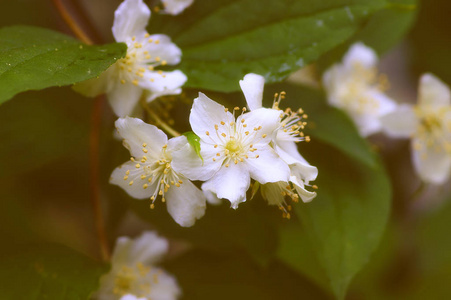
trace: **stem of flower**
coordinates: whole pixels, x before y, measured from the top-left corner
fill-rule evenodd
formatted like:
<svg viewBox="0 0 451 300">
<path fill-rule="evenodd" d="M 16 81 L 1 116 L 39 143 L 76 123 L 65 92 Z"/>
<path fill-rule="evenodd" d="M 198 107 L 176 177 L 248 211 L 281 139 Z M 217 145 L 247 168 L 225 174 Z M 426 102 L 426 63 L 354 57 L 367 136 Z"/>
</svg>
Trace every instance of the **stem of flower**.
<svg viewBox="0 0 451 300">
<path fill-rule="evenodd" d="M 159 126 L 165 131 L 169 134 L 174 137 L 180 136 L 181 134 L 177 131 L 175 130 L 169 125 L 160 118 L 148 105 L 144 98 L 141 98 L 140 102 L 142 107 L 145 109 L 148 114 L 154 121 L 157 126 Z"/>
<path fill-rule="evenodd" d="M 100 195 L 99 172 L 99 144 L 100 136 L 101 114 L 104 102 L 104 95 L 96 97 L 91 117 L 90 147 L 89 151 L 90 159 L 90 183 L 91 201 L 93 208 L 95 219 L 95 224 L 102 257 L 104 261 L 110 261 L 110 252 L 108 244 L 108 241 L 104 224 L 104 220 L 102 211 Z"/>
<path fill-rule="evenodd" d="M 91 116 L 91 124 L 89 153 L 90 163 L 90 196 L 93 209 L 98 240 L 99 240 L 101 255 L 104 261 L 110 261 L 110 252 L 104 223 L 104 219 L 102 211 L 100 196 L 99 173 L 99 141 L 102 109 L 104 101 L 104 96 L 100 96 L 96 98 Z M 53 0 L 53 3 L 64 20 L 68 25 L 76 36 L 83 42 L 87 44 L 94 44 L 88 36 L 80 27 L 64 6 L 61 0 Z"/>
<path fill-rule="evenodd" d="M 69 13 L 65 6 L 63 4 L 61 0 L 53 0 L 53 2 L 59 13 L 66 23 L 71 29 L 76 36 L 84 43 L 90 45 L 94 44 L 93 43 L 91 39 L 88 36 L 81 28 Z"/>
</svg>

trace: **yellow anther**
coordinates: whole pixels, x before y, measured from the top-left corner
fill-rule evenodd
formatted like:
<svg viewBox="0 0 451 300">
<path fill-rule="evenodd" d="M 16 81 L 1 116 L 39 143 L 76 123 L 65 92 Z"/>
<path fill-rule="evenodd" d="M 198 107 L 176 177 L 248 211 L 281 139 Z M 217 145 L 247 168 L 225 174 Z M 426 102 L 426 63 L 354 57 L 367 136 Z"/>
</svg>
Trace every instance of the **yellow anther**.
<svg viewBox="0 0 451 300">
<path fill-rule="evenodd" d="M 150 209 L 154 209 L 155 207 L 155 206 L 152 202 L 150 205 Z"/>
<path fill-rule="evenodd" d="M 144 184 L 143 187 L 143 189 L 147 189 L 148 188 L 148 184 Z"/>
<path fill-rule="evenodd" d="M 225 164 L 225 167 L 228 168 L 229 166 L 229 164 Z"/>
<path fill-rule="evenodd" d="M 180 185 L 178 182 L 176 183 L 175 184 L 176 187 L 180 187 Z"/>
<path fill-rule="evenodd" d="M 126 81 L 123 79 L 119 82 L 121 82 L 121 84 L 125 84 Z"/>
<path fill-rule="evenodd" d="M 221 121 L 221 123 L 220 121 L 221 125 L 225 125 L 225 122 Z"/>
<path fill-rule="evenodd" d="M 267 134 L 263 134 L 262 137 L 262 138 L 266 138 Z"/>
<path fill-rule="evenodd" d="M 224 133 L 220 134 L 224 137 L 226 137 L 226 134 Z"/>
<path fill-rule="evenodd" d="M 128 175 L 130 174 L 130 170 L 127 170 L 125 174 Z"/>
<path fill-rule="evenodd" d="M 208 137 L 209 135 L 209 131 L 206 131 L 205 133 Z"/>
<path fill-rule="evenodd" d="M 163 191 L 161 189 L 158 194 L 161 196 L 162 194 L 163 196 Z"/>
<path fill-rule="evenodd" d="M 135 165 L 136 168 L 140 168 L 141 166 L 139 163 Z"/>
<path fill-rule="evenodd" d="M 140 176 L 141 180 L 142 180 L 146 179 L 146 174 L 145 176 L 144 174 Z"/>
<path fill-rule="evenodd" d="M 177 181 L 181 184 L 183 184 L 183 181 L 181 180 Z"/>
<path fill-rule="evenodd" d="M 130 186 L 133 185 L 133 181 L 130 181 L 129 184 Z"/>
<path fill-rule="evenodd" d="M 148 153 L 148 150 L 144 148 L 141 150 L 145 153 Z"/>
<path fill-rule="evenodd" d="M 127 180 L 128 178 L 128 176 L 127 175 L 123 177 L 123 180 Z"/>
<path fill-rule="evenodd" d="M 131 82 L 136 86 L 138 85 L 138 79 L 137 81 L 136 79 Z"/>
</svg>

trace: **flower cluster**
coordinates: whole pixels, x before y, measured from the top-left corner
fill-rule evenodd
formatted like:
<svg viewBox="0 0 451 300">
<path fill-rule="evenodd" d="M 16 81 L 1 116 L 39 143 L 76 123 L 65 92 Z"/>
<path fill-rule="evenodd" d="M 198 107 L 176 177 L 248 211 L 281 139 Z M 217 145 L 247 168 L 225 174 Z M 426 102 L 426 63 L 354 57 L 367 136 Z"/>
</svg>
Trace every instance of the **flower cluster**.
<svg viewBox="0 0 451 300">
<path fill-rule="evenodd" d="M 196 220 L 204 215 L 207 200 L 228 199 L 235 210 L 244 201 L 252 179 L 262 185 L 262 192 L 269 204 L 276 205 L 284 210 L 285 216 L 289 217 L 285 200 L 285 195 L 296 201 L 300 198 L 305 202 L 309 201 L 317 195 L 305 189 L 306 185 L 317 177 L 317 169 L 309 164 L 299 153 L 295 143 L 310 139 L 301 132 L 306 123 L 303 119 L 307 116 L 301 110 L 294 112 L 289 109 L 282 111 L 279 107 L 279 102 L 284 96 L 284 92 L 276 99 L 272 108 L 262 108 L 262 100 L 264 77 L 254 74 L 248 74 L 240 83 L 251 111 L 236 107 L 231 111 L 200 93 L 194 102 L 189 119 L 193 132 L 199 137 L 200 157 L 184 135 L 169 140 L 161 130 L 138 119 L 128 117 L 119 119 L 116 124 L 119 134 L 124 140 L 124 145 L 131 153 L 131 160 L 115 170 L 111 177 L 111 183 L 118 185 L 134 198 L 151 200 L 153 209 L 155 201 L 160 195 L 162 202 L 167 202 L 169 212 L 176 222 L 182 226 L 192 226 Z M 201 192 L 190 180 L 204 181 Z"/>
<path fill-rule="evenodd" d="M 362 136 L 368 136 L 381 130 L 391 137 L 400 138 L 411 138 L 411 149 L 413 165 L 420 178 L 425 182 L 437 184 L 442 184 L 449 178 L 451 167 L 451 99 L 449 87 L 431 74 L 423 74 L 420 80 L 418 101 L 418 105 L 402 104 L 398 105 L 382 92 L 387 85 L 387 78 L 383 76 L 376 77 L 376 55 L 373 50 L 358 42 L 351 47 L 345 56 L 342 64 L 332 66 L 329 70 L 324 73 L 323 81 L 328 97 L 329 104 L 342 109 L 353 119 Z"/>
</svg>

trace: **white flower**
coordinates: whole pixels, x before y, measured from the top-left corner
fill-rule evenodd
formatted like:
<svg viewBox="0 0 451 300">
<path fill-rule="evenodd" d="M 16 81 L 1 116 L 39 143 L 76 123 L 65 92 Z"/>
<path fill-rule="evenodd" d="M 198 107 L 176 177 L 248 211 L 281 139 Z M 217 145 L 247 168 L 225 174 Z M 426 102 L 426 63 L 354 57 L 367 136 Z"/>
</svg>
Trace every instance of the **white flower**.
<svg viewBox="0 0 451 300">
<path fill-rule="evenodd" d="M 365 137 L 377 132 L 381 130 L 381 126 L 380 117 L 392 111 L 396 108 L 395 102 L 384 94 L 383 90 L 387 84 L 386 77 L 382 76 L 378 77 L 376 67 L 377 57 L 374 51 L 361 43 L 357 43 L 352 46 L 344 57 L 342 63 L 334 65 L 327 71 L 323 74 L 323 82 L 328 98 L 329 104 L 345 111 L 354 120 L 361 135 Z"/>
<path fill-rule="evenodd" d="M 199 159 L 190 146 L 186 145 L 182 150 L 173 153 L 174 167 L 193 180 L 208 180 L 201 186 L 204 190 L 212 192 L 219 198 L 229 199 L 233 208 L 237 208 L 238 204 L 246 200 L 246 192 L 250 185 L 250 177 L 261 183 L 287 181 L 289 177 L 289 167 L 283 162 L 269 145 L 272 135 L 278 124 L 279 112 L 269 109 L 262 108 L 248 113 L 243 113 L 235 120 L 235 113 L 239 110 L 238 106 L 233 110 L 233 114 L 221 105 L 213 101 L 200 92 L 199 97 L 195 99 L 190 116 L 190 122 L 192 129 L 200 138 L 200 145 L 203 162 Z"/>
<path fill-rule="evenodd" d="M 188 7 L 195 1 L 193 0 L 162 0 L 162 1 L 164 8 L 163 12 L 173 15 L 177 15 L 179 14 Z"/>
<path fill-rule="evenodd" d="M 309 140 L 301 131 L 306 124 L 302 119 L 308 117 L 300 110 L 294 112 L 289 109 L 282 111 L 279 107 L 280 101 L 286 96 L 283 92 L 279 95 L 276 95 L 272 110 L 278 113 L 278 126 L 271 144 L 278 155 L 289 165 L 291 175 L 289 180 L 293 185 L 295 190 L 298 194 L 294 192 L 287 180 L 274 183 L 268 183 L 262 186 L 262 196 L 272 205 L 277 205 L 282 208 L 286 206 L 284 198 L 289 195 L 296 202 L 299 195 L 304 202 L 309 202 L 316 196 L 316 192 L 310 192 L 304 188 L 309 182 L 316 179 L 318 172 L 317 168 L 311 165 L 302 157 L 298 151 L 296 143 L 302 141 Z M 239 82 L 244 94 L 249 108 L 253 111 L 261 108 L 263 95 L 264 83 L 264 77 L 252 73 L 247 75 Z M 288 217 L 290 215 L 285 212 Z"/>
<path fill-rule="evenodd" d="M 111 270 L 100 278 L 100 286 L 94 297 L 98 300 L 169 300 L 176 299 L 182 294 L 175 278 L 167 273 L 162 269 L 154 266 L 168 250 L 168 242 L 153 232 L 145 232 L 134 240 L 127 237 L 121 237 L 117 239 L 111 262 Z"/>
<path fill-rule="evenodd" d="M 184 176 L 173 169 L 171 165 L 173 151 L 183 146 L 187 143 L 186 137 L 182 136 L 168 140 L 166 135 L 156 127 L 145 123 L 139 119 L 127 117 L 118 119 L 115 124 L 119 133 L 124 139 L 124 146 L 132 153 L 131 161 L 125 163 L 113 171 L 110 182 L 120 186 L 131 196 L 138 199 L 148 199 L 152 200 L 151 209 L 157 197 L 161 196 L 163 202 L 167 202 L 168 211 L 177 223 L 185 227 L 192 226 L 196 220 L 204 215 L 206 207 L 206 200 L 204 194 L 191 182 Z"/>
<path fill-rule="evenodd" d="M 431 74 L 424 74 L 420 80 L 418 102 L 416 106 L 406 105 L 408 104 L 400 105 L 396 111 L 387 115 L 382 118 L 384 129 L 389 136 L 398 137 L 411 137 L 411 142 L 412 160 L 417 173 L 423 181 L 438 184 L 442 184 L 449 178 L 451 165 L 451 109 L 450 90 L 448 86 Z"/>
<path fill-rule="evenodd" d="M 145 29 L 150 17 L 150 9 L 140 0 L 125 0 L 118 8 L 115 13 L 114 25 L 112 29 L 115 41 L 126 43 L 128 47 L 126 57 L 119 60 L 97 78 L 75 85 L 74 89 L 87 96 L 93 97 L 105 92 L 114 111 L 120 117 L 132 114 L 144 90 L 149 91 L 148 102 L 156 98 L 163 95 L 177 94 L 181 93 L 181 86 L 186 82 L 187 78 L 180 70 L 167 72 L 153 70 L 159 66 L 179 64 L 181 57 L 181 51 L 171 40 L 167 35 L 161 34 L 149 35 Z"/>
</svg>

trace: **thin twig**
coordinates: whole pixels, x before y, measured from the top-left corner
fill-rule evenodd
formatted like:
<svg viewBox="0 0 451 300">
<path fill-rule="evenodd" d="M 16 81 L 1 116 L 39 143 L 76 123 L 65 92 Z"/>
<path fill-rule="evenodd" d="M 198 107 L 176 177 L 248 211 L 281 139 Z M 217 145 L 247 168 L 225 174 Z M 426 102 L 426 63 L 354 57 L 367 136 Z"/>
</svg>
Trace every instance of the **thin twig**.
<svg viewBox="0 0 451 300">
<path fill-rule="evenodd" d="M 143 107 L 152 119 L 154 120 L 156 125 L 159 126 L 165 131 L 169 134 L 174 137 L 180 136 L 181 134 L 175 130 L 169 125 L 160 118 L 148 105 L 144 98 L 141 98 L 140 102 L 142 107 Z"/>
<path fill-rule="evenodd" d="M 109 261 L 110 257 L 110 253 L 105 229 L 100 196 L 99 171 L 99 144 L 100 136 L 101 116 L 104 100 L 104 96 L 100 96 L 95 99 L 94 107 L 91 116 L 90 149 L 89 147 L 90 161 L 90 184 L 91 200 L 95 217 L 95 224 L 100 246 L 102 257 L 105 261 Z"/>
<path fill-rule="evenodd" d="M 78 38 L 84 43 L 90 45 L 94 44 L 93 43 L 92 41 L 76 22 L 69 13 L 66 8 L 63 4 L 61 0 L 53 0 L 53 2 L 58 11 L 66 23 L 71 29 L 76 36 Z"/>
</svg>

